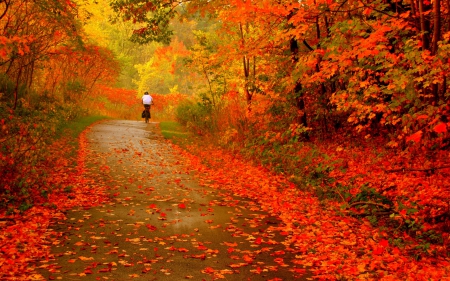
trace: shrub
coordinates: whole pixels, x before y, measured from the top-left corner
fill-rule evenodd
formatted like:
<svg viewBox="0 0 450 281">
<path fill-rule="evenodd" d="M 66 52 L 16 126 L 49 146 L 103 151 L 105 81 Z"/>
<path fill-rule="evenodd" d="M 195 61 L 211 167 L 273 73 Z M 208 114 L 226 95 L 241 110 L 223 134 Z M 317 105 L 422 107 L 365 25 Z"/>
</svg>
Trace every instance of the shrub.
<svg viewBox="0 0 450 281">
<path fill-rule="evenodd" d="M 200 101 L 187 100 L 180 103 L 176 110 L 176 118 L 178 122 L 185 126 L 190 130 L 200 135 L 211 134 L 217 131 L 217 121 L 214 114 L 214 109 L 212 104 L 210 100 L 207 96 L 202 96 Z"/>
</svg>

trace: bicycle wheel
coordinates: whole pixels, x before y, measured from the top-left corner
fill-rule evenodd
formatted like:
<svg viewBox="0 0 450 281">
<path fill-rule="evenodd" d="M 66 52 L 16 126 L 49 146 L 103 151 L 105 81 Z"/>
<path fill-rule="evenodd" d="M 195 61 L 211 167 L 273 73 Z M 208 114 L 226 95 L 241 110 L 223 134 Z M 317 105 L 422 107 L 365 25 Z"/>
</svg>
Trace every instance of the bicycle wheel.
<svg viewBox="0 0 450 281">
<path fill-rule="evenodd" d="M 150 113 L 147 107 L 145 110 L 145 123 L 149 123 L 150 115 Z"/>
</svg>

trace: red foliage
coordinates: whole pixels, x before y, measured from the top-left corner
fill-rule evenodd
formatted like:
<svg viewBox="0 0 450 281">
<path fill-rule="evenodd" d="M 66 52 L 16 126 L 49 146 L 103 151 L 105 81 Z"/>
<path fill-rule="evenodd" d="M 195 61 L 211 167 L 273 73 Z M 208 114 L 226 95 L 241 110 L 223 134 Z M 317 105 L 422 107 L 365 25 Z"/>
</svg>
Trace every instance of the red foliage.
<svg viewBox="0 0 450 281">
<path fill-rule="evenodd" d="M 114 88 L 104 85 L 100 85 L 96 90 L 98 96 L 102 96 L 107 98 L 112 104 L 119 105 L 124 105 L 129 108 L 130 108 L 139 103 L 139 99 L 137 97 L 137 93 L 135 90 L 131 90 L 119 88 Z"/>
<path fill-rule="evenodd" d="M 34 189 L 33 197 L 34 207 L 21 214 L 15 210 L 13 214 L 8 214 L 6 209 L 1 210 L 0 215 L 3 219 L 0 226 L 0 250 L 2 254 L 0 258 L 0 277 L 21 280 L 30 280 L 35 269 L 35 265 L 31 262 L 38 259 L 49 259 L 53 257 L 47 244 L 50 237 L 58 237 L 62 234 L 47 227 L 53 219 L 61 220 L 65 219 L 64 211 L 77 206 L 89 207 L 104 203 L 108 198 L 105 194 L 106 187 L 102 185 L 100 180 L 85 177 L 86 168 L 84 164 L 87 153 L 85 131 L 80 135 L 80 147 L 77 158 L 78 168 L 72 170 L 70 162 L 64 155 L 67 141 L 63 139 L 53 145 L 54 156 L 51 160 L 52 165 L 48 167 L 48 171 L 51 175 L 46 185 L 60 188 L 52 191 L 47 199 L 42 198 L 38 188 Z M 70 190 L 63 190 L 68 186 L 74 187 Z M 60 169 L 52 169 L 56 166 Z M 34 277 L 39 279 L 40 275 Z"/>
<path fill-rule="evenodd" d="M 185 151 L 179 150 L 189 161 L 188 165 L 194 170 L 198 172 L 200 182 L 209 187 L 228 191 L 233 194 L 250 198 L 256 201 L 262 209 L 282 219 L 286 226 L 279 230 L 286 232 L 290 251 L 295 253 L 293 263 L 307 267 L 313 272 L 315 278 L 322 280 L 348 279 L 371 278 L 387 280 L 443 280 L 450 277 L 450 263 L 445 257 L 426 255 L 418 262 L 409 252 L 419 245 L 417 240 L 405 233 L 401 235 L 406 244 L 402 249 L 394 245 L 391 234 L 372 226 L 368 222 L 343 215 L 338 203 L 328 202 L 328 206 L 324 206 L 315 195 L 298 189 L 284 177 L 272 173 L 264 167 L 251 165 L 236 155 L 212 148 L 191 146 L 188 151 L 194 152 L 195 156 Z M 375 164 L 367 168 L 367 174 L 374 172 L 373 177 L 382 180 L 377 173 L 380 169 L 373 171 Z M 440 252 L 445 249 L 438 245 L 432 245 L 429 251 L 435 251 Z M 399 189 L 403 195 L 412 191 Z M 370 159 L 370 155 L 364 154 L 366 160 Z M 424 194 L 423 198 L 429 197 Z"/>
</svg>

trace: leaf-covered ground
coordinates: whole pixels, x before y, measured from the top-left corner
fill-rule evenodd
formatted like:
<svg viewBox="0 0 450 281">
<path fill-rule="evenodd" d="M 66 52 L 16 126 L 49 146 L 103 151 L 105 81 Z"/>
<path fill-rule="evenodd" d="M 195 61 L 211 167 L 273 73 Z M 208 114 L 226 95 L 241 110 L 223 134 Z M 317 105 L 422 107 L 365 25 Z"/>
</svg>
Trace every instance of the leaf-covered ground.
<svg viewBox="0 0 450 281">
<path fill-rule="evenodd" d="M 19 272 L 29 276 L 34 268 L 33 279 L 60 280 L 129 280 L 180 280 L 184 279 L 203 280 L 280 280 L 303 279 L 309 276 L 303 267 L 289 262 L 294 256 L 283 244 L 286 233 L 277 229 L 281 222 L 278 218 L 265 212 L 252 200 L 233 195 L 231 191 L 215 189 L 200 185 L 184 155 L 163 140 L 160 134 L 154 132 L 155 126 L 131 121 L 110 121 L 94 126 L 86 136 L 89 146 L 79 163 L 80 170 L 85 178 L 93 178 L 96 182 L 89 182 L 90 189 L 81 197 L 63 197 L 58 202 L 68 202 L 68 198 L 80 204 L 71 206 L 60 206 L 67 210 L 45 231 L 47 247 L 41 251 L 47 258 L 29 262 L 29 273 L 16 268 L 13 275 L 3 271 L 4 276 L 17 277 Z M 110 200 L 86 205 L 85 200 L 98 200 L 92 195 L 103 186 L 107 187 L 108 196 L 100 192 L 100 197 Z"/>
<path fill-rule="evenodd" d="M 107 200 L 106 193 L 106 187 L 97 182 L 87 174 L 84 166 L 86 154 L 87 139 L 84 131 L 80 136 L 79 141 L 80 148 L 77 157 L 77 168 L 73 167 L 68 159 L 62 157 L 54 159 L 50 177 L 51 181 L 47 182 L 47 186 L 55 186 L 54 192 L 49 195 L 48 202 L 42 203 L 37 202 L 33 207 L 25 212 L 2 210 L 0 214 L 0 277 L 9 280 L 28 280 L 41 279 L 41 275 L 35 272 L 38 261 L 47 260 L 52 258 L 50 251 L 52 244 L 62 234 L 52 229 L 52 223 L 65 219 L 65 211 L 75 207 L 89 207 L 101 204 Z M 65 155 L 60 151 L 68 149 L 64 139 L 52 145 L 57 154 Z"/>
<path fill-rule="evenodd" d="M 95 127 L 81 135 L 77 169 L 68 168 L 55 174 L 53 180 L 65 187 L 51 195 L 49 205 L 32 208 L 23 214 L 9 215 L 3 214 L 0 229 L 0 275 L 1 279 L 32 280 L 154 280 L 218 280 L 305 280 L 309 279 L 334 280 L 445 280 L 450 278 L 450 263 L 448 259 L 429 256 L 416 260 L 409 253 L 409 248 L 400 248 L 393 245 L 388 233 L 371 225 L 368 221 L 348 216 L 337 204 L 320 202 L 314 195 L 300 190 L 282 176 L 272 174 L 267 169 L 253 165 L 235 155 L 213 148 L 192 146 L 185 150 L 165 143 L 157 134 L 131 141 L 138 134 L 135 127 L 146 126 L 138 123 L 124 122 L 119 126 Z M 413 238 L 403 237 L 414 245 Z"/>
<path fill-rule="evenodd" d="M 214 182 L 210 186 L 221 189 L 230 190 L 239 195 L 252 198 L 258 202 L 263 209 L 281 218 L 286 225 L 281 229 L 288 234 L 287 240 L 296 253 L 293 263 L 306 266 L 312 271 L 315 278 L 329 280 L 337 279 L 364 280 L 446 280 L 450 278 L 450 259 L 443 257 L 422 256 L 420 260 L 416 260 L 409 252 L 415 247 L 420 247 L 421 243 L 406 235 L 402 238 L 410 243 L 409 247 L 403 248 L 397 247 L 390 242 L 390 234 L 382 229 L 373 227 L 368 220 L 361 220 L 347 215 L 341 211 L 339 204 L 327 201 L 325 205 L 312 194 L 297 189 L 284 178 L 273 174 L 263 167 L 255 167 L 235 155 L 213 148 L 208 149 L 204 147 L 200 149 L 192 147 L 189 151 L 195 151 L 195 156 L 189 153 L 185 154 L 204 182 Z"/>
</svg>

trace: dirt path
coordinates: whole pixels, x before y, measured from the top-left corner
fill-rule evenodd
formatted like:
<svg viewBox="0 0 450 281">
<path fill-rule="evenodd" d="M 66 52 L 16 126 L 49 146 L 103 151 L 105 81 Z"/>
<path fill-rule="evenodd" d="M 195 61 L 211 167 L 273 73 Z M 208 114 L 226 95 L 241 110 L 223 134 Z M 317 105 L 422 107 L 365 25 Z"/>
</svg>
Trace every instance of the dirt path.
<svg viewBox="0 0 450 281">
<path fill-rule="evenodd" d="M 175 153 L 159 133 L 158 124 L 130 121 L 107 121 L 94 126 L 87 136 L 89 143 L 88 166 L 92 167 L 91 172 L 101 174 L 110 188 L 111 200 L 108 204 L 86 210 L 80 209 L 69 212 L 66 221 L 57 223 L 54 229 L 65 233 L 52 249 L 56 259 L 48 262 L 41 273 L 49 280 L 217 280 L 307 280 L 297 278 L 293 272 L 294 265 L 285 263 L 291 254 L 282 243 L 283 237 L 273 229 L 279 224 L 278 220 L 253 208 L 255 203 L 245 199 L 232 196 L 225 192 L 202 187 L 181 157 Z M 257 236 L 272 242 L 262 244 Z"/>
</svg>

